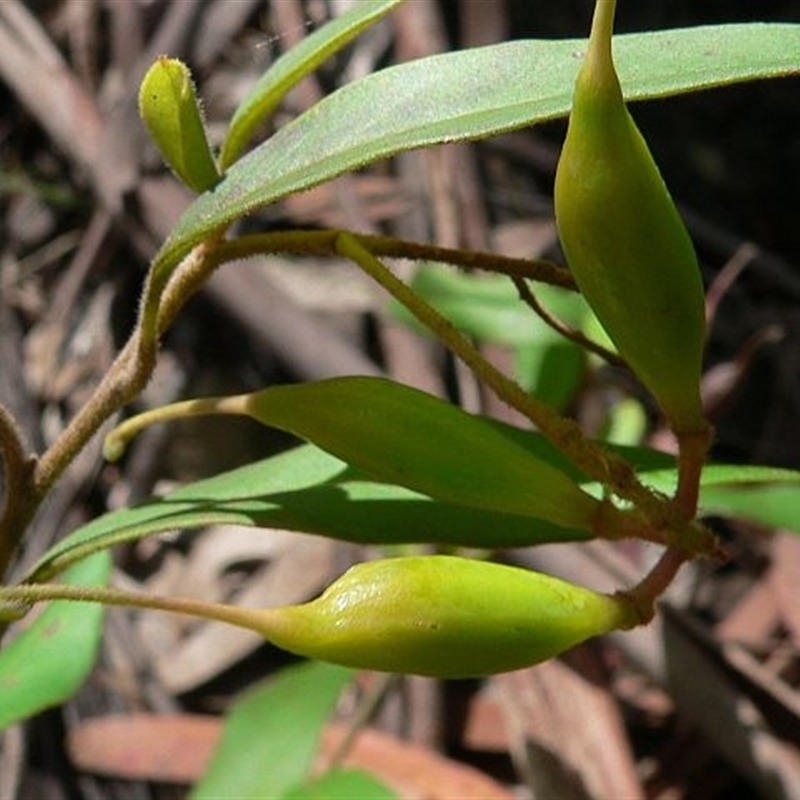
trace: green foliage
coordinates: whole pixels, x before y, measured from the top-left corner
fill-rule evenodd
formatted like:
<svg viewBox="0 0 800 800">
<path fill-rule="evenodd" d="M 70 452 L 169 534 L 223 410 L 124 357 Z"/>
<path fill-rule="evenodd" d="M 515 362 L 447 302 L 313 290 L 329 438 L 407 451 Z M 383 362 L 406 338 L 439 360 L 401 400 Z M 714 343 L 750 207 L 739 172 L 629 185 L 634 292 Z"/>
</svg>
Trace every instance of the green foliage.
<svg viewBox="0 0 800 800">
<path fill-rule="evenodd" d="M 331 714 L 342 691 L 351 680 L 351 672 L 328 664 L 311 663 L 289 668 L 264 684 L 251 689 L 239 700 L 227 719 L 220 744 L 206 773 L 192 793 L 193 800 L 209 800 L 221 797 L 257 798 L 268 797 L 276 800 L 313 797 L 325 800 L 348 796 L 355 797 L 393 798 L 393 794 L 375 780 L 357 771 L 334 771 L 315 779 L 310 776 L 323 725 Z"/>
<path fill-rule="evenodd" d="M 515 444 L 477 416 L 470 415 L 450 403 L 397 383 L 383 379 L 352 377 L 294 386 L 272 387 L 242 399 L 247 413 L 262 422 L 301 436 L 380 481 L 400 485 L 453 504 L 493 511 L 508 512 L 544 519 L 564 527 L 590 529 L 597 502 L 581 491 L 566 475 Z"/>
<path fill-rule="evenodd" d="M 403 0 L 361 0 L 347 12 L 336 18 L 305 38 L 293 48 L 278 59 L 259 79 L 239 105 L 232 118 L 229 129 L 221 150 L 219 162 L 222 170 L 234 163 L 258 128 L 269 118 L 289 91 L 333 54 L 340 50 L 353 39 L 400 4 Z"/>
<path fill-rule="evenodd" d="M 510 669 L 548 657 L 589 636 L 643 622 L 685 559 L 715 553 L 716 541 L 699 518 L 705 514 L 737 515 L 798 531 L 796 503 L 800 472 L 705 464 L 707 438 L 680 438 L 703 427 L 696 400 L 701 332 L 693 331 L 690 380 L 674 380 L 685 363 L 652 342 L 682 345 L 657 301 L 664 275 L 640 272 L 651 228 L 679 223 L 673 208 L 641 201 L 663 188 L 622 104 L 800 72 L 800 25 L 726 25 L 621 36 L 613 41 L 622 90 L 582 128 L 580 81 L 568 143 L 568 205 L 579 210 L 561 229 L 582 297 L 567 274 L 541 262 L 522 262 L 349 233 L 301 231 L 223 238 L 230 225 L 257 208 L 411 148 L 476 139 L 568 115 L 585 40 L 514 42 L 427 58 L 391 67 L 341 88 L 241 157 L 242 153 L 290 89 L 402 0 L 364 0 L 283 56 L 258 81 L 233 116 L 218 162 L 212 152 L 187 66 L 162 56 L 144 78 L 140 96 L 142 117 L 170 168 L 199 195 L 153 260 L 135 332 L 78 420 L 41 456 L 30 460 L 9 412 L 0 406 L 0 444 L 9 491 L 0 518 L 0 570 L 7 571 L 49 489 L 105 421 L 135 397 L 153 373 L 159 336 L 218 264 L 244 256 L 282 251 L 348 256 L 388 291 L 402 308 L 468 364 L 482 382 L 542 432 L 533 433 L 469 414 L 442 400 L 389 381 L 359 377 L 268 389 L 242 397 L 195 401 L 151 412 L 122 424 L 108 448 L 116 456 L 129 436 L 149 424 L 186 414 L 244 413 L 311 443 L 93 520 L 52 546 L 19 586 L 0 587 L 0 609 L 7 627 L 37 601 L 57 600 L 0 652 L 0 728 L 70 697 L 92 666 L 101 627 L 103 602 L 177 610 L 259 629 L 259 620 L 302 620 L 283 638 L 264 623 L 264 633 L 292 648 L 300 630 L 307 645 L 297 651 L 362 667 L 456 676 Z M 160 532 L 223 522 L 313 532 L 339 539 L 388 545 L 419 543 L 486 549 L 633 535 L 665 546 L 661 562 L 638 586 L 610 597 L 549 578 L 460 557 L 429 556 L 373 562 L 350 571 L 316 602 L 281 609 L 249 609 L 136 595 L 102 588 L 110 571 L 109 547 Z M 306 663 L 246 695 L 230 714 L 220 749 L 193 797 L 392 797 L 391 793 L 364 774 L 335 770 L 318 778 L 309 775 L 319 734 L 350 674 L 340 668 Z M 677 461 L 647 448 L 613 447 L 594 441 L 560 413 L 573 398 L 587 362 L 579 337 L 562 338 L 516 297 L 524 279 L 544 284 L 535 296 L 576 329 L 590 329 L 596 312 L 631 366 L 660 401 L 682 445 Z M 603 161 L 608 182 L 631 149 L 611 153 L 622 138 L 639 146 L 637 163 L 625 162 L 624 179 L 644 167 L 649 179 L 614 185 L 601 204 L 614 225 L 599 224 L 575 192 L 592 166 Z M 515 350 L 517 376 L 504 376 L 472 345 L 471 338 L 501 342 Z M 385 255 L 428 261 L 408 288 L 378 259 Z M 670 293 L 668 304 L 697 322 L 702 300 L 696 280 L 690 290 Z M 443 273 L 438 262 L 449 260 L 497 274 L 480 277 Z M 599 291 L 582 267 L 604 249 Z M 350 632 L 343 643 L 328 637 L 341 624 Z M 63 572 L 64 585 L 43 583 Z M 625 274 L 612 271 L 622 253 Z M 656 210 L 643 222 L 641 208 Z M 486 647 L 471 648 L 476 634 Z"/>
<path fill-rule="evenodd" d="M 223 523 L 311 532 L 358 543 L 391 545 L 430 542 L 451 546 L 486 548 L 518 547 L 548 542 L 586 539 L 586 532 L 559 528 L 536 519 L 499 511 L 489 511 L 437 501 L 402 487 L 378 482 L 318 448 L 307 445 L 186 486 L 133 508 L 125 508 L 100 516 L 60 540 L 39 561 L 28 578 L 39 581 L 47 580 L 72 563 L 98 550 L 175 529 L 193 529 Z"/>
<path fill-rule="evenodd" d="M 65 701 L 77 691 L 92 669 L 98 650 L 104 617 L 103 606 L 54 602 L 30 625 L 0 651 L 0 693 L 3 699 L 0 705 L 0 729 L 27 718 Z M 110 553 L 101 551 L 75 564 L 63 576 L 64 582 L 70 585 L 87 586 L 103 586 L 108 579 L 111 568 Z"/>
<path fill-rule="evenodd" d="M 202 196 L 187 210 L 156 259 L 156 265 L 175 265 L 189 249 L 221 225 L 226 225 L 256 208 L 401 151 L 444 143 L 477 139 L 565 116 L 571 107 L 572 88 L 579 64 L 574 55 L 585 49 L 585 40 L 527 40 L 432 56 L 382 70 L 337 90 L 230 167 L 214 193 Z M 626 97 L 633 100 L 664 97 L 745 81 L 796 74 L 800 69 L 800 25 L 756 24 L 724 25 L 626 35 L 615 38 L 616 59 Z"/>
<path fill-rule="evenodd" d="M 305 445 L 186 486 L 135 507 L 125 508 L 100 516 L 62 539 L 40 559 L 28 579 L 44 581 L 94 552 L 175 529 L 191 530 L 217 524 L 236 524 L 258 528 L 306 531 L 356 543 L 393 545 L 431 543 L 452 547 L 499 549 L 587 539 L 586 532 L 562 528 L 528 517 L 441 502 L 400 487 L 377 482 L 314 446 Z M 739 518 L 800 533 L 796 499 L 800 490 L 800 472 L 769 467 L 708 464 L 703 471 L 700 492 L 700 513 Z M 638 469 L 645 483 L 667 494 L 675 489 L 677 474 L 670 456 L 644 448 L 626 448 L 621 451 Z M 556 458 L 541 435 L 494 424 L 516 443 L 546 458 Z M 585 489 L 597 496 L 601 487 L 586 483 Z"/>
</svg>

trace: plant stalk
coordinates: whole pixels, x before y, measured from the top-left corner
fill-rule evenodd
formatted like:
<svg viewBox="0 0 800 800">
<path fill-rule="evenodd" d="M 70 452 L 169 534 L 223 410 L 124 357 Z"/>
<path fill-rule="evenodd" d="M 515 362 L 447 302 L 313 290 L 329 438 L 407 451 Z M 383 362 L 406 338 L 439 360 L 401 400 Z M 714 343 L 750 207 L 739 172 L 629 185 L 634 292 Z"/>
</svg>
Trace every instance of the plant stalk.
<svg viewBox="0 0 800 800">
<path fill-rule="evenodd" d="M 512 280 L 522 301 L 546 324 L 566 339 L 573 342 L 586 350 L 598 356 L 608 363 L 621 368 L 630 369 L 622 357 L 586 336 L 580 331 L 571 327 L 555 316 L 539 302 L 523 278 L 513 277 Z"/>
<path fill-rule="evenodd" d="M 575 421 L 563 418 L 487 361 L 450 322 L 399 279 L 356 238 L 344 232 L 337 240 L 338 253 L 351 259 L 434 333 L 436 337 L 458 357 L 504 401 L 524 415 L 589 477 L 609 487 L 620 497 L 633 503 L 643 511 L 658 530 L 668 526 L 672 514 L 668 501 L 641 484 L 630 464 L 603 449 L 589 439 Z"/>
<path fill-rule="evenodd" d="M 104 457 L 112 462 L 121 458 L 129 442 L 145 429 L 153 425 L 190 417 L 217 414 L 231 414 L 248 416 L 247 403 L 250 395 L 243 395 L 199 398 L 174 403 L 146 411 L 129 418 L 113 429 L 106 437 L 103 449 Z"/>
<path fill-rule="evenodd" d="M 111 416 L 136 398 L 150 379 L 156 362 L 157 342 L 194 293 L 203 285 L 218 263 L 206 259 L 209 241 L 193 251 L 170 275 L 169 280 L 158 295 L 152 288 L 149 300 L 143 299 L 139 321 L 135 330 L 85 405 L 80 409 L 57 439 L 37 461 L 31 464 L 31 475 L 27 486 L 17 493 L 18 500 L 7 499 L 0 522 L 0 576 L 4 573 L 24 533 L 44 498 L 72 461 Z M 4 458 L 19 458 L 14 454 L 18 447 L 3 439 Z M 3 429 L 11 430 L 0 421 L 0 437 Z M 150 330 L 149 339 L 142 335 L 144 330 Z"/>
<path fill-rule="evenodd" d="M 616 0 L 595 0 L 595 4 L 589 40 L 590 44 L 589 58 L 595 57 L 600 64 L 608 65 L 612 64 L 612 43 L 616 5 Z"/>
<path fill-rule="evenodd" d="M 667 548 L 651 570 L 642 580 L 639 584 L 632 589 L 621 593 L 623 595 L 629 597 L 636 607 L 643 623 L 649 622 L 655 614 L 655 604 L 668 588 L 685 562 L 690 558 L 690 554 L 675 548 Z"/>
<path fill-rule="evenodd" d="M 678 484 L 673 503 L 678 513 L 687 521 L 692 519 L 696 516 L 698 508 L 701 476 L 707 454 L 710 447 L 713 435 L 713 429 L 709 426 L 702 430 L 686 434 L 676 434 L 678 441 Z"/>
<path fill-rule="evenodd" d="M 245 628 L 252 629 L 251 610 L 227 604 L 212 603 L 185 597 L 170 597 L 103 587 L 76 586 L 64 584 L 39 583 L 41 584 L 24 584 L 8 587 L 0 587 L 0 604 L 17 608 L 50 601 L 65 601 L 99 603 L 104 605 L 132 607 L 171 612 L 204 619 L 218 621 Z"/>
<path fill-rule="evenodd" d="M 552 262 L 541 259 L 534 260 L 513 258 L 484 252 L 458 249 L 402 240 L 387 236 L 358 234 L 335 229 L 320 230 L 288 230 L 246 235 L 232 240 L 218 242 L 207 256 L 216 264 L 247 257 L 283 252 L 310 255 L 335 255 L 337 238 L 345 234 L 357 240 L 367 250 L 375 256 L 444 263 L 464 268 L 484 271 L 546 283 L 572 291 L 577 289 L 568 271 Z"/>
</svg>

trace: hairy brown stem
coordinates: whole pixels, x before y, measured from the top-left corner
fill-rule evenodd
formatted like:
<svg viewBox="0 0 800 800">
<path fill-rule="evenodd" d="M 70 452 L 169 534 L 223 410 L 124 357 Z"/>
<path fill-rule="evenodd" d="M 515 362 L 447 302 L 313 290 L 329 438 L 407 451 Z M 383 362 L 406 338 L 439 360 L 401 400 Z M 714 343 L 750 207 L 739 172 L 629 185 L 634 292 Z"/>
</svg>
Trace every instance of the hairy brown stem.
<svg viewBox="0 0 800 800">
<path fill-rule="evenodd" d="M 606 362 L 619 367 L 627 368 L 626 362 L 617 354 L 585 336 L 582 332 L 571 327 L 556 317 L 540 303 L 523 278 L 514 276 L 512 279 L 522 301 L 550 327 L 562 336 L 605 360 Z"/>
<path fill-rule="evenodd" d="M 32 493 L 32 477 L 35 464 L 35 457 L 27 453 L 21 433 L 13 416 L 7 407 L 0 403 L 0 453 L 4 467 L 4 494 L 0 516 L 0 577 L 4 574 L 12 560 L 19 544 L 24 528 L 18 521 L 25 513 L 25 508 Z"/>
<path fill-rule="evenodd" d="M 337 239 L 344 234 L 351 237 L 375 256 L 447 263 L 454 266 L 484 271 L 542 282 L 574 291 L 576 287 L 568 271 L 552 262 L 544 260 L 517 259 L 484 252 L 464 250 L 402 240 L 387 236 L 359 234 L 332 229 L 320 230 L 301 230 L 279 231 L 241 236 L 237 239 L 217 243 L 209 255 L 216 263 L 270 253 L 287 252 L 310 255 L 332 255 L 336 253 Z"/>
<path fill-rule="evenodd" d="M 4 528 L 0 543 L 0 575 L 7 565 L 3 559 L 10 559 L 26 528 L 45 496 L 73 460 L 107 419 L 138 396 L 149 380 L 155 366 L 158 341 L 188 300 L 203 285 L 218 262 L 207 260 L 206 245 L 196 249 L 173 273 L 160 295 L 147 306 L 143 303 L 139 324 L 87 403 L 80 409 L 57 439 L 35 464 L 28 490 L 21 493 L 21 500 L 13 515 L 3 516 L 3 520 L 8 522 L 8 533 Z M 144 341 L 142 334 L 145 318 L 150 315 L 152 330 L 148 341 Z"/>
</svg>

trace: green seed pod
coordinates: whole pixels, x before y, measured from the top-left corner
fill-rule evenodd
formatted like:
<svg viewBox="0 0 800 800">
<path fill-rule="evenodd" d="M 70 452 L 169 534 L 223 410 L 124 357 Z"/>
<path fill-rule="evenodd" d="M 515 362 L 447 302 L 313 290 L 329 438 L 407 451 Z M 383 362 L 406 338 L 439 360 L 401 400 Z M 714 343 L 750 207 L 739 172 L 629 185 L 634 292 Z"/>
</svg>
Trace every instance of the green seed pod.
<svg viewBox="0 0 800 800">
<path fill-rule="evenodd" d="M 383 379 L 367 377 L 344 377 L 307 384 L 271 387 L 246 398 L 247 413 L 265 424 L 281 428 L 310 441 L 379 480 L 395 483 L 447 502 L 537 517 L 567 528 L 593 530 L 602 504 L 582 490 L 570 477 L 510 439 L 484 419 L 419 390 Z M 618 517 L 622 528 L 624 515 L 606 503 L 602 513 Z"/>
<path fill-rule="evenodd" d="M 302 438 L 364 473 L 370 480 L 402 486 L 441 501 L 466 507 L 531 517 L 567 529 L 606 538 L 643 537 L 648 532 L 637 509 L 618 509 L 609 498 L 597 499 L 578 485 L 573 477 L 550 463 L 545 454 L 524 445 L 504 427 L 416 389 L 385 379 L 369 377 L 342 377 L 306 384 L 275 386 L 250 394 L 191 400 L 154 409 L 127 420 L 107 435 L 103 454 L 112 461 L 121 456 L 129 439 L 149 425 L 190 416 L 239 413 Z M 545 524 L 540 532 L 544 540 L 552 533 Z"/>
<path fill-rule="evenodd" d="M 575 281 L 621 354 L 658 401 L 674 431 L 681 435 L 704 431 L 707 426 L 702 413 L 699 390 L 705 332 L 703 288 L 694 247 L 647 146 L 626 107 L 612 59 L 612 31 L 616 0 L 597 0 L 586 58 L 577 78 L 569 127 L 555 178 L 555 214 L 562 246 Z"/>
<path fill-rule="evenodd" d="M 201 193 L 213 187 L 220 177 L 207 139 L 200 106 L 188 67 L 180 61 L 162 56 L 150 67 L 141 84 L 139 95 L 139 107 L 140 115 L 165 161 L 181 180 L 194 191 Z"/>
<path fill-rule="evenodd" d="M 615 630 L 631 628 L 640 622 L 632 603 L 619 596 L 603 595 L 543 574 L 499 564 L 451 556 L 416 556 L 366 562 L 352 567 L 317 599 L 305 604 L 257 611 L 237 609 L 248 616 L 247 625 L 278 646 L 296 654 L 356 668 L 448 678 L 474 677 L 518 669 L 549 659 L 587 639 Z"/>
</svg>

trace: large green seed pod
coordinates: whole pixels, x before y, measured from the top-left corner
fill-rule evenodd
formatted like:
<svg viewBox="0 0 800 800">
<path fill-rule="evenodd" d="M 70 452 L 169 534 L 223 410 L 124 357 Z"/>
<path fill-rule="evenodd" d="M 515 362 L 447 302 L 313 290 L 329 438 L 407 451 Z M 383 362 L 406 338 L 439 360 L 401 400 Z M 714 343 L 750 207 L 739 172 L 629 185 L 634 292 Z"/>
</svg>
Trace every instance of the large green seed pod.
<svg viewBox="0 0 800 800">
<path fill-rule="evenodd" d="M 693 245 L 647 146 L 626 107 L 612 59 L 612 35 L 615 0 L 597 0 L 586 58 L 578 75 L 567 136 L 558 165 L 555 186 L 555 212 L 560 238 L 570 269 L 580 289 L 618 349 L 660 405 L 673 429 L 679 434 L 690 434 L 705 430 L 699 391 L 705 330 L 702 282 Z"/>
<path fill-rule="evenodd" d="M 641 621 L 630 602 L 621 597 L 600 594 L 546 575 L 500 564 L 450 556 L 417 556 L 372 561 L 353 566 L 319 598 L 306 604 L 256 611 L 237 609 L 238 614 L 248 617 L 246 626 L 258 631 L 277 646 L 300 655 L 357 668 L 449 678 L 473 677 L 513 670 L 547 660 L 589 638 L 614 630 L 633 627 Z"/>
</svg>

